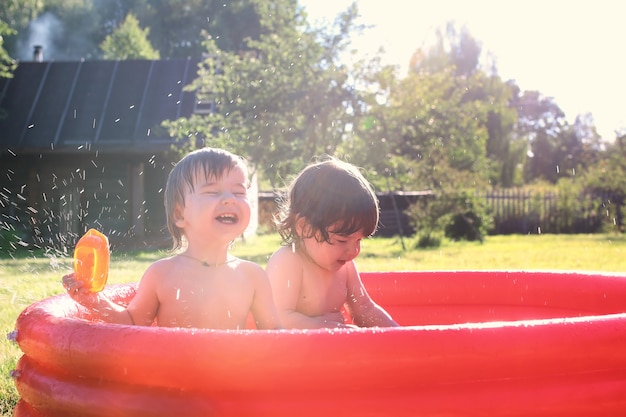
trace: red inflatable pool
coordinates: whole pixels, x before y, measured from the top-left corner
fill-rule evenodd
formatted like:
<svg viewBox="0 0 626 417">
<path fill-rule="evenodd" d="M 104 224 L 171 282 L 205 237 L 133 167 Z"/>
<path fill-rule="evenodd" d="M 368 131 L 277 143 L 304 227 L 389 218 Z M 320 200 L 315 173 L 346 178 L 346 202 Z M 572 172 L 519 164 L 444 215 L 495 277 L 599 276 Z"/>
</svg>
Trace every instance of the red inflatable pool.
<svg viewBox="0 0 626 417">
<path fill-rule="evenodd" d="M 626 275 L 543 272 L 458 272 L 362 273 L 363 279 L 373 298 L 387 309 L 403 328 L 275 331 L 259 330 L 224 331 L 125 326 L 97 323 L 98 317 L 84 313 L 67 295 L 52 297 L 29 306 L 16 321 L 17 342 L 24 353 L 13 375 L 21 398 L 13 414 L 18 417 L 31 416 L 318 416 L 323 415 L 386 416 L 626 416 Z M 132 299 L 134 285 L 105 287 L 106 292 L 119 301 Z"/>
</svg>

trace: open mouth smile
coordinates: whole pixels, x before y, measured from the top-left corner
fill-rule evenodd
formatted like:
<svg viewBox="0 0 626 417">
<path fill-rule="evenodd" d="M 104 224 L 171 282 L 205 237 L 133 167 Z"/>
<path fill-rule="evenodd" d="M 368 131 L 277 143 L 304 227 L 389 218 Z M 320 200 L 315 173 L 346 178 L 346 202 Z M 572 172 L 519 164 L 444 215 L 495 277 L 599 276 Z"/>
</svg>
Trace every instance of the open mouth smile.
<svg viewBox="0 0 626 417">
<path fill-rule="evenodd" d="M 238 219 L 238 218 L 235 214 L 231 213 L 227 213 L 217 216 L 216 219 L 217 221 L 224 224 L 233 224 L 237 223 Z"/>
</svg>

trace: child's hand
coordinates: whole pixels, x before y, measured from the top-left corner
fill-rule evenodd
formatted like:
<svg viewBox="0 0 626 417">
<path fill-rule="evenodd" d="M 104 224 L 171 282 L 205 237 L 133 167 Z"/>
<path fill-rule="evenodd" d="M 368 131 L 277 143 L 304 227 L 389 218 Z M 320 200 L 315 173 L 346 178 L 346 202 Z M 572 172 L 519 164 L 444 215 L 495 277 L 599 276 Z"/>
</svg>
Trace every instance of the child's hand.
<svg viewBox="0 0 626 417">
<path fill-rule="evenodd" d="M 124 324 L 129 325 L 134 323 L 133 319 L 125 307 L 114 303 L 111 299 L 102 292 L 94 292 L 87 288 L 82 281 L 76 279 L 75 273 L 71 273 L 63 276 L 62 281 L 64 287 L 72 299 L 79 304 L 96 313 L 98 319 L 106 322 Z"/>
<path fill-rule="evenodd" d="M 350 324 L 345 324 L 344 319 L 342 312 L 330 312 L 332 313 L 327 313 L 322 316 L 324 323 L 324 327 L 333 328 L 354 327 L 358 327 Z"/>
<path fill-rule="evenodd" d="M 85 307 L 92 308 L 98 304 L 98 294 L 92 292 L 88 289 L 84 287 L 84 285 L 81 281 L 77 280 L 74 272 L 63 276 L 62 281 L 64 287 L 72 299 Z"/>
</svg>

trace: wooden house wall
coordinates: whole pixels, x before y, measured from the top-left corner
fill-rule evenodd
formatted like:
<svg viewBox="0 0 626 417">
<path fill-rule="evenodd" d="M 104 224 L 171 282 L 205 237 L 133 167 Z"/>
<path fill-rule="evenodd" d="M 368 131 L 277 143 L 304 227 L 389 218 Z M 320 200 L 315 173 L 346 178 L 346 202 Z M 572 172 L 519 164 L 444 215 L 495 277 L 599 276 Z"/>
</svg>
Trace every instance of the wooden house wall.
<svg viewBox="0 0 626 417">
<path fill-rule="evenodd" d="M 0 211 L 4 233 L 13 233 L 21 246 L 65 248 L 72 246 L 80 235 L 89 228 L 94 227 L 108 235 L 112 244 L 124 244 L 130 241 L 151 238 L 167 239 L 163 202 L 163 194 L 167 174 L 171 168 L 171 162 L 163 163 L 159 166 L 135 157 L 114 156 L 56 155 L 28 155 L 9 158 L 0 158 L 3 176 L 1 180 Z M 2 251 L 11 249 L 3 247 L 5 243 L 0 242 Z"/>
<path fill-rule="evenodd" d="M 161 125 L 162 121 L 191 116 L 194 109 L 195 98 L 193 93 L 184 91 L 184 87 L 196 76 L 198 58 L 175 60 L 88 61 L 64 62 L 20 62 L 12 78 L 0 78 L 0 247 L 0 251 L 7 250 L 7 239 L 14 245 L 47 247 L 70 246 L 88 227 L 95 227 L 108 234 L 112 242 L 125 243 L 134 240 L 149 239 L 154 235 L 167 239 L 163 199 L 166 178 L 176 157 L 171 152 L 174 141 Z"/>
</svg>

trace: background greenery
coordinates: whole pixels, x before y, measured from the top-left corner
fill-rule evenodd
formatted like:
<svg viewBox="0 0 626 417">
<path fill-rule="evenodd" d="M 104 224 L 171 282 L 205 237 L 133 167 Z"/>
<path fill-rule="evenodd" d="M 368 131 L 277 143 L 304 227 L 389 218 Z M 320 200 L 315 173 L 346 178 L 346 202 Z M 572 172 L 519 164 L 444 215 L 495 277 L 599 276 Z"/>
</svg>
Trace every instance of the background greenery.
<svg viewBox="0 0 626 417">
<path fill-rule="evenodd" d="M 601 138 L 596 131 L 592 114 L 576 115 L 572 124 L 555 101 L 538 91 L 522 91 L 515 81 L 502 79 L 493 60 L 484 59 L 481 41 L 453 22 L 435 30 L 432 43 L 418 47 L 408 59 L 408 73 L 399 75 L 397 68 L 382 65 L 378 58 L 352 61 L 350 39 L 360 31 L 357 1 L 338 15 L 332 24 L 315 28 L 296 0 L 236 0 L 225 3 L 216 1 L 136 0 L 123 2 L 40 0 L 0 0 L 0 72 L 10 76 L 13 57 L 32 52 L 31 35 L 46 28 L 46 54 L 54 59 L 166 59 L 189 56 L 203 58 L 195 79 L 189 86 L 199 100 L 213 104 L 214 112 L 164 122 L 180 153 L 203 145 L 220 146 L 245 156 L 261 180 L 261 189 L 271 191 L 282 188 L 285 182 L 318 155 L 331 154 L 360 165 L 378 191 L 433 191 L 438 203 L 410 210 L 414 223 L 419 224 L 425 246 L 439 242 L 440 234 L 481 239 L 489 231 L 490 215 L 479 202 L 467 197 L 492 188 L 549 187 L 569 202 L 594 198 L 597 213 L 606 211 L 608 230 L 623 231 L 626 193 L 626 132 L 615 132 L 615 137 Z M 566 212 L 575 212 L 575 204 L 569 204 Z M 560 232 L 572 233 L 572 228 L 561 227 Z M 3 229 L 12 230 L 9 220 Z"/>
<path fill-rule="evenodd" d="M 483 243 L 444 241 L 440 248 L 424 250 L 412 249 L 416 243 L 414 239 L 406 239 L 403 243 L 397 238 L 375 238 L 364 241 L 361 256 L 357 259 L 360 271 L 444 270 L 566 270 L 626 273 L 626 238 L 620 234 L 597 234 L 593 235 L 554 235 L 488 236 Z M 13 330 L 18 314 L 28 305 L 43 298 L 64 292 L 61 282 L 61 275 L 71 270 L 71 260 L 66 253 L 34 253 L 22 252 L 13 257 L 3 256 L 0 260 L 0 331 L 0 411 L 1 417 L 9 417 L 18 397 L 10 373 L 21 354 L 16 344 L 7 340 L 4 336 Z M 121 252 L 114 250 L 112 254 L 109 283 L 135 282 L 139 279 L 148 264 L 167 254 L 161 251 Z M 236 243 L 233 253 L 240 257 L 253 260 L 263 265 L 280 242 L 279 235 L 267 234 Z M 409 249 L 402 250 L 402 243 Z"/>
<path fill-rule="evenodd" d="M 379 59 L 351 62 L 350 38 L 361 30 L 356 2 L 336 17 L 335 23 L 322 27 L 312 26 L 296 0 L 247 0 L 219 1 L 141 0 L 106 2 L 91 0 L 0 0 L 0 74 L 10 75 L 11 57 L 31 58 L 33 33 L 47 33 L 45 55 L 55 60 L 205 57 L 192 88 L 200 99 L 216 103 L 216 113 L 168 122 L 171 135 L 190 147 L 202 145 L 224 146 L 251 159 L 271 188 L 282 187 L 282 179 L 294 174 L 314 157 L 324 153 L 343 155 L 366 169 L 379 190 L 444 190 L 493 186 L 505 187 L 520 186 L 542 180 L 555 184 L 562 178 L 575 179 L 592 187 L 624 191 L 626 132 L 615 132 L 615 137 L 601 138 L 596 131 L 592 114 L 578 114 L 571 125 L 556 101 L 538 91 L 522 91 L 513 80 L 501 80 L 495 61 L 484 59 L 481 40 L 452 22 L 436 30 L 431 44 L 416 47 L 406 74 L 399 74 L 395 67 L 381 66 Z"/>
</svg>

